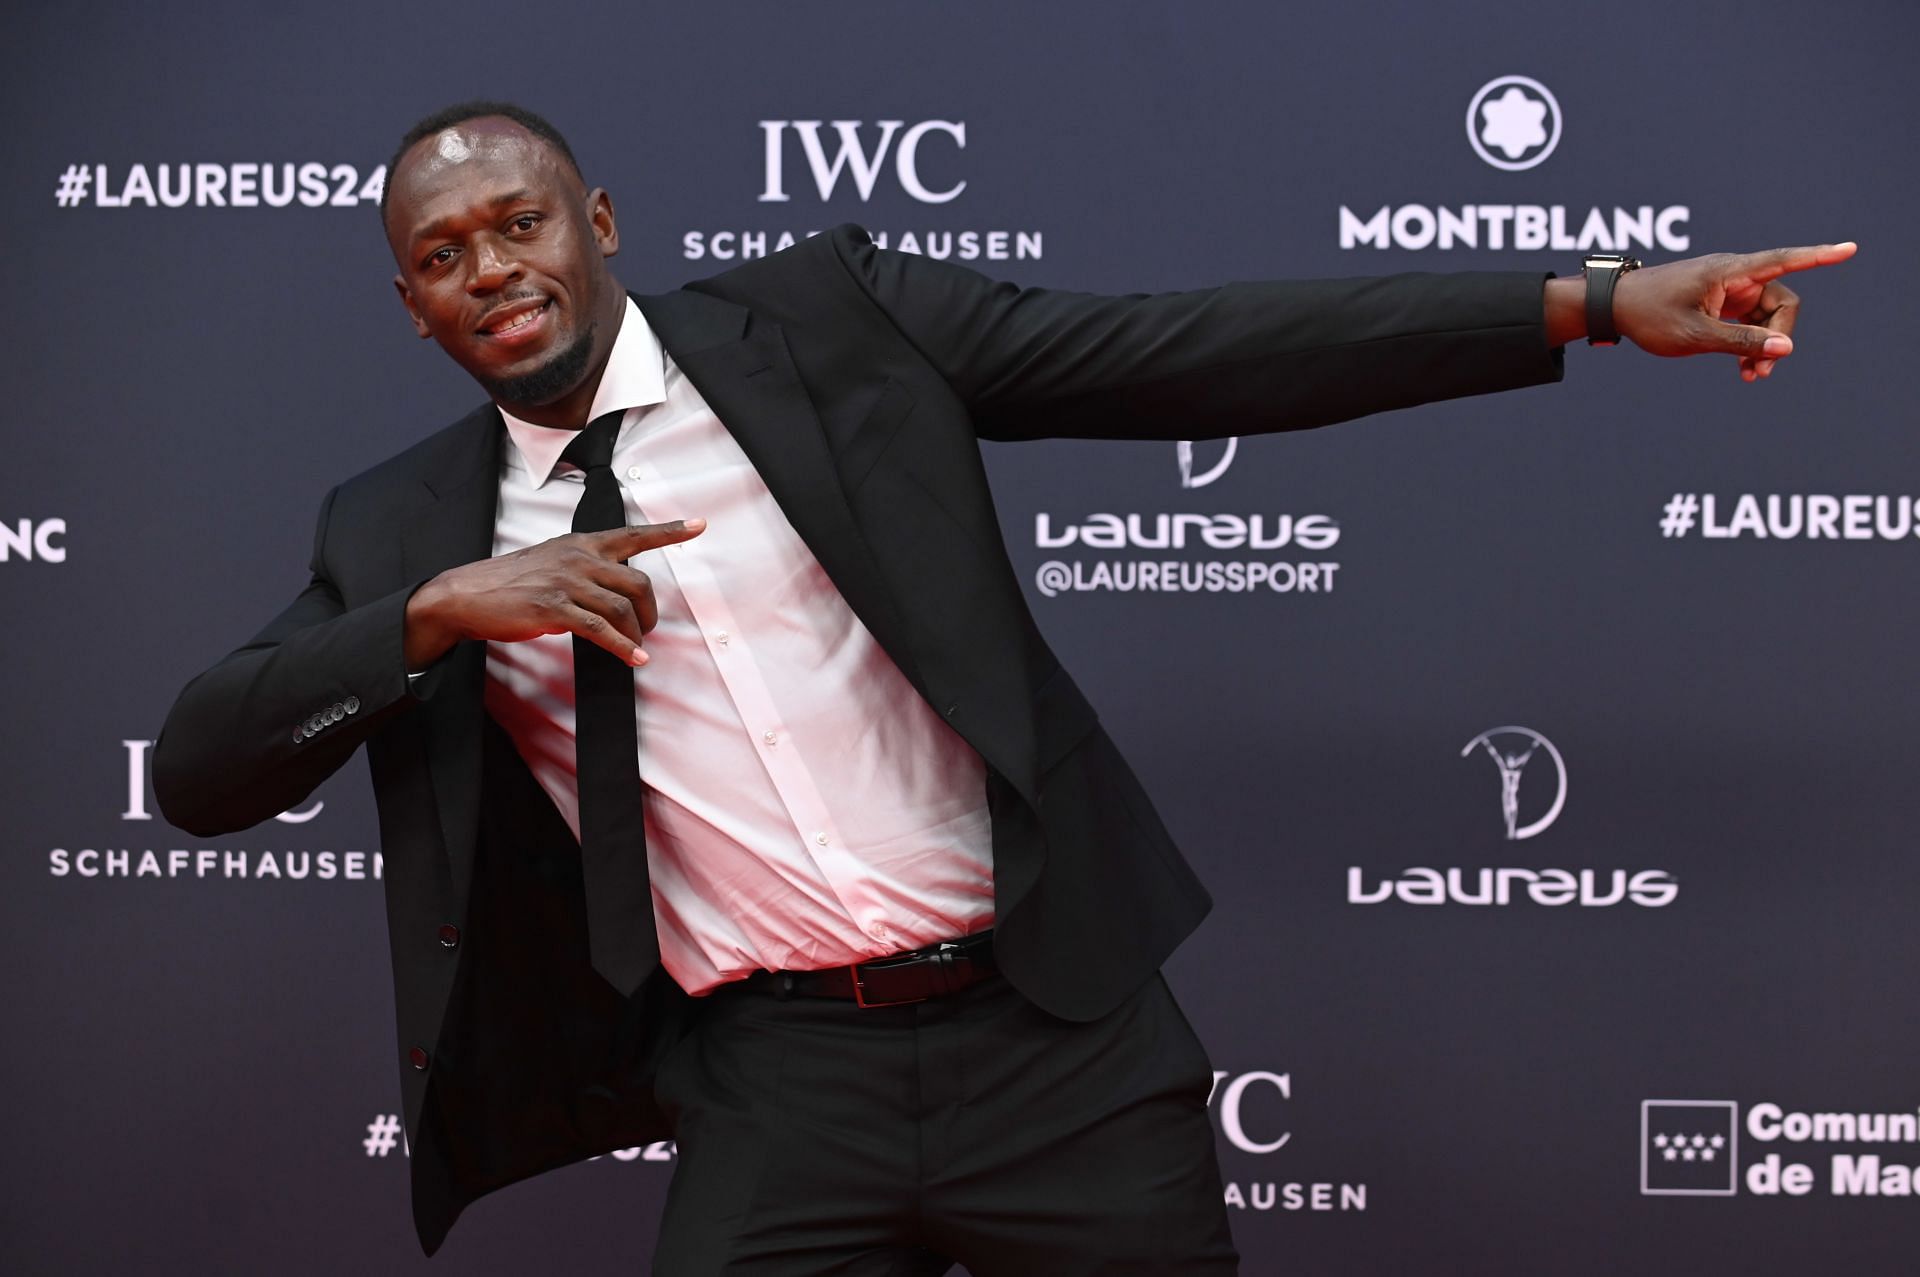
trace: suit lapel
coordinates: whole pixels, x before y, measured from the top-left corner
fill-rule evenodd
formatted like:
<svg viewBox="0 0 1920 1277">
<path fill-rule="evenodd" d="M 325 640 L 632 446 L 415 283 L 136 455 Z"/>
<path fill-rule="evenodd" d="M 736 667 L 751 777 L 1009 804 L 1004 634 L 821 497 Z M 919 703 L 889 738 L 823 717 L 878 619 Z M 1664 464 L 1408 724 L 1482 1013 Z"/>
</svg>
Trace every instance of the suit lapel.
<svg viewBox="0 0 1920 1277">
<path fill-rule="evenodd" d="M 401 556 L 405 582 L 420 582 L 450 568 L 489 557 L 492 553 L 504 428 L 497 410 L 490 403 L 469 415 L 450 436 L 450 448 L 444 465 L 430 465 L 421 483 L 427 503 L 401 532 Z M 449 653 L 427 713 L 427 748 L 434 792 L 456 892 L 464 908 L 477 834 L 481 780 L 485 643 L 462 642 Z"/>
<path fill-rule="evenodd" d="M 850 508 L 815 407 L 798 376 L 782 329 L 736 304 L 683 289 L 675 293 L 634 298 L 664 346 L 742 448 L 781 509 L 860 620 L 914 685 L 924 692 L 905 625 Z"/>
<path fill-rule="evenodd" d="M 927 691 L 916 664 L 909 631 L 852 513 L 817 412 L 795 368 L 783 331 L 744 307 L 695 291 L 633 297 L 667 350 L 743 449 L 782 510 L 853 611 L 923 696 Z M 489 404 L 471 414 L 448 433 L 445 453 L 423 460 L 422 504 L 400 534 L 404 583 L 419 582 L 454 566 L 487 558 L 492 552 L 504 431 L 497 409 Z M 456 890 L 463 899 L 469 883 L 477 834 L 482 763 L 485 644 L 461 643 L 449 656 L 430 706 L 427 741 L 433 788 Z"/>
</svg>

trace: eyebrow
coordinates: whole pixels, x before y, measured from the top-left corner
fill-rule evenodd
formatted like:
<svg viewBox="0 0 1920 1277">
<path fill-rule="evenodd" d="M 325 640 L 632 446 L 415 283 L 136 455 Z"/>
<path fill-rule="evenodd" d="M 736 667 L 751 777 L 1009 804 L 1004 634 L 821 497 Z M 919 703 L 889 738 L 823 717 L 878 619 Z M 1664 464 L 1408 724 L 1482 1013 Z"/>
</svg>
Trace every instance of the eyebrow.
<svg viewBox="0 0 1920 1277">
<path fill-rule="evenodd" d="M 452 226 L 460 220 L 459 214 L 437 219 L 416 229 L 411 236 L 411 243 L 418 244 L 424 240 L 439 238 L 449 233 Z M 523 188 L 492 198 L 486 207 L 493 209 L 532 198 L 533 194 L 530 190 Z"/>
</svg>

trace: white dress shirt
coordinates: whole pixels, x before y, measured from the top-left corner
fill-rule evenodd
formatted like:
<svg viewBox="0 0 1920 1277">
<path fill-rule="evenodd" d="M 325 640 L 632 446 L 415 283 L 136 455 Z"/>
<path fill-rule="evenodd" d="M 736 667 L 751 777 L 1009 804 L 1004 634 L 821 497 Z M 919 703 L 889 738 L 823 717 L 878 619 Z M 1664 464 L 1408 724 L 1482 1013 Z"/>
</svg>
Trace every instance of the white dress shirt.
<svg viewBox="0 0 1920 1277">
<path fill-rule="evenodd" d="M 587 419 L 625 408 L 611 463 L 631 524 L 706 517 L 701 536 L 630 560 L 653 580 L 660 621 L 643 643 L 650 662 L 634 671 L 639 770 L 646 792 L 647 852 L 663 966 L 695 996 L 758 969 L 812 969 L 852 963 L 984 929 L 994 919 L 991 845 L 982 760 L 921 698 L 849 607 L 787 519 L 744 453 L 630 301 Z M 485 703 L 578 836 L 572 635 L 487 645 Z M 510 438 L 502 467 L 493 553 L 505 554 L 568 532 L 585 476 L 558 458 L 576 432 L 531 425 L 503 413 Z"/>
</svg>

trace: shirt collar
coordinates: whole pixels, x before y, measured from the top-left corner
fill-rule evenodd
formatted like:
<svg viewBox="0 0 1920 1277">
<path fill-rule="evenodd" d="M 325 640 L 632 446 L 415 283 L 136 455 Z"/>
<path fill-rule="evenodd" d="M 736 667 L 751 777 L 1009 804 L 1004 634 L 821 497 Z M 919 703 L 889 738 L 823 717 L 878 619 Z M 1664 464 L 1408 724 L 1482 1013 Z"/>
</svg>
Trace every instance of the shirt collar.
<svg viewBox="0 0 1920 1277">
<path fill-rule="evenodd" d="M 611 411 L 652 405 L 665 401 L 664 358 L 658 339 L 631 298 L 627 298 L 622 321 L 587 417 L 589 422 Z M 502 409 L 501 414 L 515 452 L 536 487 L 545 485 L 566 447 L 578 436 L 575 430 L 537 426 L 519 419 Z M 616 447 L 632 423 L 623 420 Z"/>
</svg>

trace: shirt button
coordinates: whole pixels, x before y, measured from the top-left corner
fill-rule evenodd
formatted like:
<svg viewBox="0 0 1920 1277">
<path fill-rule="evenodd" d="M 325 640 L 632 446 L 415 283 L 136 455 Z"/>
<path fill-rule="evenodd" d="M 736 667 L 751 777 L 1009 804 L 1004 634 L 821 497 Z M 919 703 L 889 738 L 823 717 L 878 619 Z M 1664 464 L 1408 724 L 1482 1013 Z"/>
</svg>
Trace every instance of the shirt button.
<svg viewBox="0 0 1920 1277">
<path fill-rule="evenodd" d="M 774 731 L 769 730 L 763 733 L 763 741 L 770 746 L 777 744 L 778 736 Z"/>
<path fill-rule="evenodd" d="M 826 846 L 829 842 L 829 838 L 826 832 L 823 831 L 815 833 L 814 838 L 815 842 L 821 846 Z"/>
<path fill-rule="evenodd" d="M 884 922 L 873 922 L 868 929 L 868 934 L 877 941 L 885 941 L 889 935 L 889 930 Z"/>
<path fill-rule="evenodd" d="M 636 465 L 628 468 L 627 473 L 628 477 L 635 480 L 641 479 L 643 475 L 642 467 Z"/>
<path fill-rule="evenodd" d="M 730 635 L 727 631 L 721 630 L 716 633 L 715 638 L 718 644 L 725 646 L 730 642 Z"/>
<path fill-rule="evenodd" d="M 420 1046 L 412 1046 L 409 1051 L 408 1056 L 409 1062 L 414 1069 L 423 1071 L 428 1068 L 430 1062 L 428 1052 Z"/>
<path fill-rule="evenodd" d="M 451 949 L 457 947 L 460 939 L 460 932 L 454 924 L 444 924 L 438 928 L 437 936 L 440 944 L 444 947 Z"/>
</svg>

